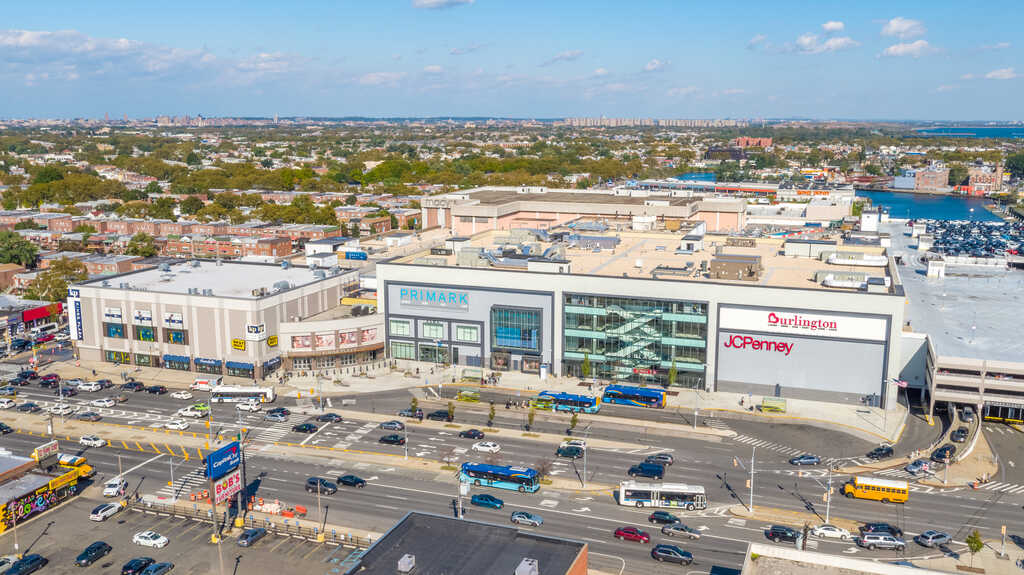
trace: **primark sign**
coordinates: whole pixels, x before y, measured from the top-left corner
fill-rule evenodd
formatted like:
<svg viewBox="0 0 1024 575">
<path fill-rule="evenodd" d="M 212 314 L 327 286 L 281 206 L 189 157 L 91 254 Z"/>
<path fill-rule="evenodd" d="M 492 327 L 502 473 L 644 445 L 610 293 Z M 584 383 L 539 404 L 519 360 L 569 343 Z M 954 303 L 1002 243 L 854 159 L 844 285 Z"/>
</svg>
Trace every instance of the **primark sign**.
<svg viewBox="0 0 1024 575">
<path fill-rule="evenodd" d="M 404 306 L 413 306 L 465 311 L 469 309 L 469 296 L 468 292 L 426 288 L 403 288 L 399 288 L 399 296 L 400 304 Z"/>
</svg>

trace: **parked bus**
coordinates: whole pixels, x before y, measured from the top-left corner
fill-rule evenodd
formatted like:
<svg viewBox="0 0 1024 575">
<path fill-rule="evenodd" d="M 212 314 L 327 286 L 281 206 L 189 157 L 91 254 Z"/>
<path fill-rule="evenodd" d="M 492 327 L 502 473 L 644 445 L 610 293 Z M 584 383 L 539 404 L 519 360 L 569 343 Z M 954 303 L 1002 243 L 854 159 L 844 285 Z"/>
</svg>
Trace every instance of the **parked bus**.
<svg viewBox="0 0 1024 575">
<path fill-rule="evenodd" d="M 483 464 L 466 462 L 462 464 L 459 477 L 461 482 L 469 482 L 476 486 L 486 486 L 532 493 L 538 491 L 540 484 L 537 472 L 533 469 L 524 467 Z"/>
<path fill-rule="evenodd" d="M 222 385 L 215 388 L 211 391 L 211 402 L 244 402 L 257 401 L 262 403 L 275 401 L 275 393 L 273 388 L 251 387 L 240 387 L 226 386 Z"/>
<path fill-rule="evenodd" d="M 665 390 L 616 385 L 609 385 L 605 390 L 601 401 L 626 405 L 653 408 L 665 408 Z"/>
<path fill-rule="evenodd" d="M 877 500 L 887 503 L 891 502 L 898 503 L 904 503 L 908 500 L 909 487 L 907 481 L 882 479 L 868 476 L 855 476 L 842 486 L 842 493 L 849 498 L 859 498 Z"/>
<path fill-rule="evenodd" d="M 707 509 L 707 499 L 704 487 L 700 486 L 672 483 L 651 483 L 628 480 L 620 482 L 618 501 L 620 505 L 629 505 L 637 507 L 668 507 L 685 509 L 689 511 Z"/>
<path fill-rule="evenodd" d="M 551 405 L 555 410 L 562 411 L 592 413 L 598 413 L 600 406 L 600 401 L 598 398 L 591 396 L 549 391 L 543 391 L 538 394 L 538 399 L 550 401 Z"/>
<path fill-rule="evenodd" d="M 95 475 L 95 469 L 88 464 L 85 457 L 66 454 L 58 454 L 58 465 L 62 468 L 69 470 L 77 470 L 80 478 L 89 478 Z"/>
</svg>

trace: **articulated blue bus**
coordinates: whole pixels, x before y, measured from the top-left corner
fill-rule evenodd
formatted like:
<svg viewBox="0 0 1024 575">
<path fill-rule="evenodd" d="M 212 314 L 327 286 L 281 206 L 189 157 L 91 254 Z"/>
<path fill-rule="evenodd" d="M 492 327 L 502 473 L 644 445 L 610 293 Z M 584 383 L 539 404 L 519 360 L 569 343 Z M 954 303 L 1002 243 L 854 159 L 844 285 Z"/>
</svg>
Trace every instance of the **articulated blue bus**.
<svg viewBox="0 0 1024 575">
<path fill-rule="evenodd" d="M 551 403 L 555 410 L 575 412 L 594 413 L 598 412 L 600 407 L 600 399 L 592 396 L 549 391 L 542 391 L 537 395 L 538 400 L 547 401 Z"/>
<path fill-rule="evenodd" d="M 605 388 L 602 401 L 611 403 L 652 408 L 664 408 L 666 394 L 664 390 L 628 386 L 612 385 Z"/>
<path fill-rule="evenodd" d="M 476 486 L 486 486 L 532 493 L 538 491 L 540 484 L 538 474 L 534 469 L 522 467 L 493 465 L 467 462 L 462 464 L 459 476 L 460 482 L 469 482 Z"/>
</svg>

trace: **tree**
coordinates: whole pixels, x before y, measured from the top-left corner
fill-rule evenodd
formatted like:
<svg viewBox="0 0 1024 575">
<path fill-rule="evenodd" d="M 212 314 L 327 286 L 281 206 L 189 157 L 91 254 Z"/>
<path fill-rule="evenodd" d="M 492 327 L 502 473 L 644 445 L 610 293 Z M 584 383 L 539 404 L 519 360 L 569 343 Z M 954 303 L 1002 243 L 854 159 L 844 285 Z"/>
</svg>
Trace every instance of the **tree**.
<svg viewBox="0 0 1024 575">
<path fill-rule="evenodd" d="M 538 481 L 542 481 L 550 475 L 553 465 L 550 459 L 543 458 L 539 458 L 532 467 L 536 471 L 537 475 Z"/>
<path fill-rule="evenodd" d="M 578 412 L 573 411 L 569 424 L 569 426 L 570 430 L 574 429 L 577 427 L 578 423 Z"/>
<path fill-rule="evenodd" d="M 968 177 L 968 171 L 965 166 L 958 164 L 950 165 L 947 185 L 954 186 L 960 186 Z"/>
<path fill-rule="evenodd" d="M 584 379 L 589 378 L 591 374 L 591 364 L 589 358 L 589 354 L 585 352 L 581 367 L 581 372 Z"/>
<path fill-rule="evenodd" d="M 528 424 L 527 426 L 528 430 L 532 427 L 535 419 L 535 408 L 531 407 L 529 412 L 528 413 Z"/>
<path fill-rule="evenodd" d="M 162 188 L 160 186 L 157 182 L 153 181 L 146 185 L 144 192 L 148 195 L 151 194 L 159 194 L 163 192 Z"/>
<path fill-rule="evenodd" d="M 398 218 L 393 214 L 389 214 L 391 228 L 395 230 L 399 229 L 399 227 Z"/>
<path fill-rule="evenodd" d="M 677 368 L 675 359 L 673 358 L 671 365 L 669 370 L 668 377 L 669 386 L 674 386 L 676 382 L 677 378 Z"/>
<path fill-rule="evenodd" d="M 14 230 L 26 230 L 24 229 L 35 230 L 40 228 L 32 219 L 27 219 L 17 222 L 14 227 Z"/>
<path fill-rule="evenodd" d="M 71 231 L 74 233 L 79 233 L 83 235 L 83 241 L 87 240 L 90 236 L 97 233 L 96 228 L 88 224 L 79 224 Z"/>
<path fill-rule="evenodd" d="M 88 276 L 87 268 L 82 261 L 65 258 L 60 258 L 50 263 L 49 267 L 37 275 L 36 279 L 33 281 L 26 294 L 29 299 L 48 301 L 62 301 L 66 299 L 69 284 L 86 280 Z"/>
<path fill-rule="evenodd" d="M 55 166 L 43 166 L 36 174 L 32 184 L 46 184 L 64 179 L 63 173 Z"/>
<path fill-rule="evenodd" d="M 448 417 L 448 421 L 452 421 L 454 418 L 455 407 L 453 402 L 449 400 L 447 407 Z"/>
<path fill-rule="evenodd" d="M 984 546 L 984 543 L 978 530 L 976 529 L 965 539 L 971 556 L 971 565 L 973 568 L 973 560 L 974 556 L 977 552 L 981 551 Z"/>
<path fill-rule="evenodd" d="M 410 407 L 411 412 L 415 415 L 418 409 L 418 399 L 415 397 L 411 398 Z"/>
<path fill-rule="evenodd" d="M 179 202 L 179 209 L 182 214 L 192 215 L 196 213 L 204 207 L 204 202 L 199 198 L 195 196 L 190 196 Z"/>
<path fill-rule="evenodd" d="M 201 164 L 201 158 L 194 151 L 190 151 L 186 157 L 185 162 L 189 165 L 197 165 Z"/>
<path fill-rule="evenodd" d="M 33 266 L 35 262 L 38 250 L 36 246 L 18 234 L 7 230 L 2 230 L 0 233 L 0 263 L 16 263 L 27 268 Z"/>
<path fill-rule="evenodd" d="M 143 232 L 138 232 L 128 242 L 125 252 L 125 254 L 144 257 L 149 257 L 157 255 L 158 250 L 154 243 L 154 238 Z"/>
<path fill-rule="evenodd" d="M 1024 178 L 1024 152 L 1009 156 L 1006 161 L 1006 168 L 1010 173 L 1012 177 L 1019 179 Z"/>
<path fill-rule="evenodd" d="M 489 410 L 488 421 L 488 425 L 492 425 L 496 415 L 495 410 L 495 406 L 493 402 L 491 402 Z"/>
</svg>

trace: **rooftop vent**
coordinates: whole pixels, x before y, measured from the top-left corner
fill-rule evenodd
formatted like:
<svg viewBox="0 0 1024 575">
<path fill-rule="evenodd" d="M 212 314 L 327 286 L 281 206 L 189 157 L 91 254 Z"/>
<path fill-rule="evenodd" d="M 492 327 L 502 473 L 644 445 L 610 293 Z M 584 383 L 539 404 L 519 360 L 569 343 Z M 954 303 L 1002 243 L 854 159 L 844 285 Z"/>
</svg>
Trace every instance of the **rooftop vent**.
<svg viewBox="0 0 1024 575">
<path fill-rule="evenodd" d="M 212 296 L 213 294 L 213 290 L 211 289 L 203 289 L 202 291 L 202 295 L 207 296 Z"/>
<path fill-rule="evenodd" d="M 121 282 L 120 284 L 119 282 L 119 288 L 122 289 L 130 289 L 130 284 L 125 282 Z"/>
<path fill-rule="evenodd" d="M 167 263 L 163 263 L 159 264 L 158 269 L 162 272 L 170 272 L 170 265 Z"/>
<path fill-rule="evenodd" d="M 341 270 L 340 266 L 332 266 L 329 271 L 332 276 L 341 274 Z"/>
<path fill-rule="evenodd" d="M 515 570 L 515 575 L 539 575 L 539 567 L 537 559 L 527 558 L 523 558 Z"/>
<path fill-rule="evenodd" d="M 187 293 L 191 295 L 198 295 L 199 293 L 199 289 L 197 288 L 193 288 L 189 287 L 191 288 L 187 288 Z"/>
<path fill-rule="evenodd" d="M 286 260 L 281 262 L 281 268 L 282 270 L 286 270 L 290 268 L 290 262 Z"/>
<path fill-rule="evenodd" d="M 279 291 L 288 290 L 291 286 L 289 282 L 283 280 L 274 283 L 273 286 L 274 290 Z"/>
<path fill-rule="evenodd" d="M 110 282 L 107 280 L 102 280 L 101 285 L 103 287 L 108 287 L 110 286 Z"/>
<path fill-rule="evenodd" d="M 200 263 L 202 263 L 198 260 L 193 260 L 191 263 L 191 264 L 193 268 L 197 268 L 200 267 Z"/>
<path fill-rule="evenodd" d="M 326 277 L 326 272 L 323 270 L 314 269 L 313 272 L 313 276 L 318 279 L 325 279 Z"/>
<path fill-rule="evenodd" d="M 406 574 L 412 573 L 415 568 L 415 556 L 411 554 L 404 554 L 399 560 L 397 565 L 397 569 L 399 573 Z"/>
</svg>

